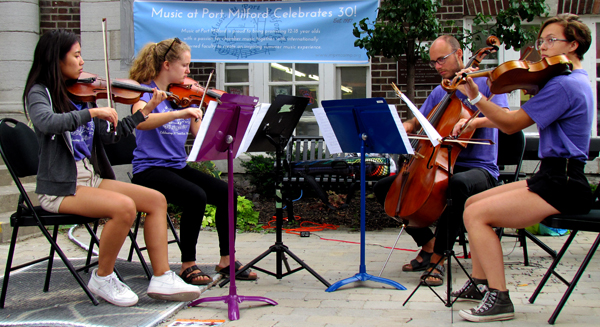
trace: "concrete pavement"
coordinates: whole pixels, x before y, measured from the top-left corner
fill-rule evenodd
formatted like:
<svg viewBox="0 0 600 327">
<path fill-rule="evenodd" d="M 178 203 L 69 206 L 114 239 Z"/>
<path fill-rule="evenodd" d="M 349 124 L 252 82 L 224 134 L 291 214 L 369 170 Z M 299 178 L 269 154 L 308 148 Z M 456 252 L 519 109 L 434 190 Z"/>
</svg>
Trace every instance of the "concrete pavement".
<svg viewBox="0 0 600 327">
<path fill-rule="evenodd" d="M 382 276 L 400 283 L 408 289 L 404 292 L 376 282 L 353 283 L 330 293 L 325 292 L 326 286 L 304 269 L 280 280 L 260 272 L 258 281 L 240 281 L 236 282 L 238 295 L 267 297 L 280 304 L 273 306 L 257 302 L 245 302 L 240 305 L 240 320 L 227 321 L 224 326 L 412 326 L 473 326 L 458 316 L 458 310 L 473 307 L 473 303 L 456 303 L 452 312 L 427 287 L 421 287 L 404 307 L 404 302 L 418 283 L 420 273 L 401 272 L 401 266 L 416 255 L 416 245 L 406 233 L 400 239 L 396 249 Z M 515 320 L 493 323 L 497 326 L 545 326 L 566 288 L 558 279 L 552 277 L 533 305 L 527 302 L 551 262 L 551 257 L 529 241 L 529 247 L 531 266 L 525 267 L 522 263 L 522 251 L 515 238 L 503 238 L 508 286 L 517 314 Z M 359 273 L 360 251 L 360 233 L 343 228 L 312 233 L 308 239 L 284 233 L 283 240 L 290 250 L 331 284 Z M 592 261 L 556 322 L 556 326 L 598 326 L 600 313 L 600 258 Z M 366 232 L 366 273 L 377 276 L 389 252 L 385 247 L 393 245 L 398 229 Z M 237 235 L 236 256 L 241 262 L 248 262 L 268 249 L 275 241 L 275 233 L 244 233 Z M 228 319 L 227 305 L 220 302 L 208 302 L 192 308 L 185 308 L 157 326 L 167 326 L 177 319 Z M 597 234 L 580 232 L 564 258 L 559 270 L 570 280 Z M 201 263 L 216 263 L 218 259 L 218 241 L 216 232 L 202 231 L 199 238 L 197 261 Z M 19 242 L 15 262 L 46 256 L 48 249 L 45 238 L 36 237 Z M 62 234 L 59 242 L 69 257 L 83 257 L 86 253 Z M 466 278 L 455 263 L 452 268 L 453 288 L 459 288 Z M 567 238 L 563 237 L 542 237 L 545 243 L 558 251 Z M 203 293 L 203 297 L 228 295 L 229 287 L 216 286 Z M 275 272 L 275 254 L 270 254 L 256 265 Z M 173 243 L 168 249 L 171 262 L 179 262 L 179 250 Z M 3 272 L 8 246 L 0 243 L 0 268 Z M 73 235 L 86 242 L 85 231 L 79 228 Z M 126 259 L 128 246 L 127 242 L 119 256 Z M 470 260 L 459 259 L 469 271 L 471 266 Z M 435 288 L 443 298 L 446 285 Z M 293 259 L 287 258 L 292 268 L 299 266 Z M 456 245 L 457 256 L 462 256 L 462 247 Z"/>
</svg>

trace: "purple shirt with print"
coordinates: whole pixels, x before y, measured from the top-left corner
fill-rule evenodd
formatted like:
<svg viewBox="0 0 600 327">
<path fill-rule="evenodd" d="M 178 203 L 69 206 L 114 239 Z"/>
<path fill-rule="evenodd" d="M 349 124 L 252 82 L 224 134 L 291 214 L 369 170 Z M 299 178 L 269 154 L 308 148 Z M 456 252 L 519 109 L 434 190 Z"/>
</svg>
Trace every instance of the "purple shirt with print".
<svg viewBox="0 0 600 327">
<path fill-rule="evenodd" d="M 190 127 L 191 119 L 176 119 L 159 127 L 149 130 L 136 130 L 137 147 L 134 152 L 133 169 L 133 174 L 138 173 L 155 166 L 182 169 L 186 164 L 187 154 L 185 150 L 185 145 Z M 162 113 L 174 111 L 170 101 L 166 100 L 158 105 L 151 113 Z M 152 97 L 152 93 L 144 93 L 140 99 L 148 103 Z M 141 85 L 153 88 L 157 87 L 153 80 L 149 85 Z"/>
<path fill-rule="evenodd" d="M 540 138 L 538 153 L 539 158 L 557 157 L 562 158 L 571 158 L 583 161 L 587 160 L 590 141 L 594 107 L 593 95 L 587 71 L 578 68 L 568 75 L 560 75 L 553 78 L 534 96 L 521 107 L 537 125 Z"/>
<path fill-rule="evenodd" d="M 499 175 L 499 170 L 497 164 L 498 146 L 497 148 L 498 136 L 498 130 L 495 128 L 477 128 L 472 138 L 492 140 L 495 144 L 491 145 L 470 144 L 464 149 L 462 149 L 454 165 L 469 168 L 481 168 L 485 169 L 493 176 L 497 179 Z M 419 110 L 426 116 L 440 102 L 447 93 L 439 84 L 431 93 Z M 492 95 L 487 84 L 487 78 L 481 77 L 479 78 L 474 78 L 475 83 L 477 84 L 481 93 L 489 99 Z M 507 94 L 497 94 L 490 100 L 502 108 L 509 108 Z M 478 109 L 472 105 L 468 102 L 467 96 L 456 90 L 455 96 L 461 100 L 464 105 L 474 111 Z"/>
<path fill-rule="evenodd" d="M 94 130 L 95 128 L 94 121 L 90 120 L 89 122 L 85 124 L 78 127 L 75 131 L 71 132 L 71 139 L 73 147 L 73 153 L 75 161 L 79 161 L 85 158 L 90 158 L 93 141 Z M 77 103 L 73 102 L 77 110 L 87 109 L 87 103 Z"/>
</svg>

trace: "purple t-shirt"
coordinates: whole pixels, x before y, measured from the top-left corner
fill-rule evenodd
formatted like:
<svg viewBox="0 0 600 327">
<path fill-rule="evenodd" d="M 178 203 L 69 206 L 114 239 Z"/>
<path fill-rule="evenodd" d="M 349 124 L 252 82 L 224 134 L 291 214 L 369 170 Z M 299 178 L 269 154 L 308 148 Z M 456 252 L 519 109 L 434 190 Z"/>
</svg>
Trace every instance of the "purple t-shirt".
<svg viewBox="0 0 600 327">
<path fill-rule="evenodd" d="M 90 158 L 93 141 L 94 130 L 95 128 L 94 121 L 90 120 L 89 122 L 85 124 L 78 127 L 75 131 L 71 132 L 71 139 L 73 147 L 73 153 L 75 161 L 79 161 L 85 158 Z M 87 103 L 77 103 L 73 102 L 77 110 L 87 109 Z"/>
<path fill-rule="evenodd" d="M 134 158 L 132 164 L 134 174 L 141 172 L 151 167 L 167 167 L 181 169 L 186 165 L 187 154 L 185 150 L 185 145 L 190 127 L 191 119 L 176 119 L 157 128 L 149 130 L 136 130 L 137 147 L 134 152 Z M 174 111 L 170 101 L 166 100 L 158 105 L 151 113 L 162 113 Z M 152 97 L 152 93 L 145 93 L 140 98 L 142 101 L 149 102 Z M 157 87 L 153 80 L 149 85 L 141 85 L 153 88 Z"/>
<path fill-rule="evenodd" d="M 539 158 L 557 157 L 562 158 L 571 158 L 583 161 L 587 160 L 590 141 L 594 107 L 593 95 L 587 71 L 579 68 L 568 75 L 559 75 L 547 82 L 540 92 L 524 104 L 522 108 L 537 125 L 540 138 L 538 153 Z"/>
<path fill-rule="evenodd" d="M 495 128 L 477 128 L 472 138 L 492 140 L 495 144 L 491 145 L 470 144 L 464 149 L 462 149 L 456 161 L 455 165 L 468 168 L 481 168 L 485 169 L 493 176 L 497 179 L 499 175 L 499 169 L 497 165 L 497 158 L 498 150 L 497 146 L 498 138 L 498 130 Z M 440 102 L 447 93 L 439 84 L 431 93 L 419 110 L 426 116 Z M 487 82 L 487 78 L 483 77 L 473 78 L 479 88 L 480 92 L 489 99 L 491 95 Z M 490 100 L 502 108 L 509 108 L 507 94 L 497 94 Z M 455 92 L 456 97 L 461 100 L 466 107 L 474 111 L 478 109 L 472 105 L 468 102 L 468 97 L 459 91 Z M 481 113 L 480 117 L 484 117 Z"/>
</svg>

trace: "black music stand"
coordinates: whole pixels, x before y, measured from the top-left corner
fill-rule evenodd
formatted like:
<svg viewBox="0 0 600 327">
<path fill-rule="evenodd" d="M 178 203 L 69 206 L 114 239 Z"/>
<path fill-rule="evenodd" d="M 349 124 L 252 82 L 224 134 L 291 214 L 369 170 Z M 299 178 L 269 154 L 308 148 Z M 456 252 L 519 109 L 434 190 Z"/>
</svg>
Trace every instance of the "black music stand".
<svg viewBox="0 0 600 327">
<path fill-rule="evenodd" d="M 403 307 L 407 303 L 416 291 L 425 283 L 428 287 L 442 302 L 447 307 L 453 308 L 453 304 L 458 300 L 458 296 L 455 300 L 451 300 L 452 286 L 452 258 L 454 258 L 470 281 L 475 285 L 475 282 L 458 259 L 453 249 L 450 245 L 455 241 L 450 239 L 450 229 L 446 229 L 447 235 L 447 248 L 442 257 L 436 263 L 437 266 L 442 260 L 447 259 L 447 276 L 446 299 L 444 299 L 429 285 L 425 282 L 426 278 L 430 276 L 430 274 L 433 269 L 424 276 L 417 286 L 405 301 Z M 442 144 L 441 147 L 447 149 L 448 153 L 448 174 L 451 178 L 453 174 L 451 158 L 453 144 Z M 445 210 L 449 210 L 452 206 L 452 200 L 450 190 L 448 188 L 447 197 L 447 206 Z M 451 315 L 451 319 L 453 322 L 453 315 Z M 482 293 L 477 287 L 478 292 Z M 465 253 L 465 257 L 469 254 Z"/>
<path fill-rule="evenodd" d="M 322 130 L 332 128 L 343 152 L 361 152 L 360 180 L 361 194 L 361 250 L 359 272 L 353 276 L 339 281 L 330 286 L 326 291 L 332 292 L 343 286 L 354 282 L 365 281 L 372 281 L 387 284 L 401 290 L 407 290 L 404 286 L 392 280 L 371 275 L 366 272 L 365 255 L 365 243 L 366 213 L 365 209 L 366 201 L 366 174 L 365 153 L 407 153 L 412 151 L 405 133 L 400 132 L 400 120 L 395 109 L 391 109 L 383 98 L 370 98 L 366 99 L 338 100 L 322 101 L 326 117 L 317 120 Z M 326 126 L 328 121 L 331 126 Z M 315 112 L 316 117 L 319 112 Z"/>
<path fill-rule="evenodd" d="M 206 124 L 203 131 L 199 131 L 205 139 L 193 145 L 198 148 L 192 150 L 190 156 L 193 161 L 212 160 L 222 159 L 225 154 L 228 161 L 228 201 L 229 231 L 230 275 L 235 274 L 235 228 L 233 170 L 234 149 L 238 149 L 249 123 L 251 114 L 259 98 L 240 95 L 223 94 L 221 98 L 221 104 L 215 109 L 214 113 L 208 109 L 204 123 Z M 201 298 L 193 301 L 187 305 L 191 307 L 204 302 L 222 301 L 228 304 L 228 314 L 230 320 L 239 320 L 239 303 L 246 301 L 261 301 L 274 305 L 278 303 L 266 297 L 250 296 L 238 296 L 236 291 L 235 280 L 230 285 L 229 295 L 225 296 Z"/>
<path fill-rule="evenodd" d="M 282 238 L 283 216 L 283 204 L 284 199 L 281 191 L 283 178 L 281 162 L 283 150 L 288 142 L 308 103 L 308 98 L 284 95 L 278 95 L 269 108 L 257 131 L 255 136 L 246 152 L 263 152 L 275 150 L 276 156 L 275 176 L 276 180 L 276 242 L 260 255 L 245 265 L 235 275 L 240 274 L 247 269 L 253 267 L 257 270 L 280 279 L 305 268 L 316 278 L 329 288 L 329 283 L 292 252 L 283 243 Z M 272 272 L 254 265 L 271 253 L 276 253 L 276 273 Z M 301 267 L 290 269 L 285 253 L 293 258 Z M 218 285 L 222 287 L 231 280 L 227 278 Z M 286 265 L 287 272 L 283 272 L 282 262 Z"/>
</svg>

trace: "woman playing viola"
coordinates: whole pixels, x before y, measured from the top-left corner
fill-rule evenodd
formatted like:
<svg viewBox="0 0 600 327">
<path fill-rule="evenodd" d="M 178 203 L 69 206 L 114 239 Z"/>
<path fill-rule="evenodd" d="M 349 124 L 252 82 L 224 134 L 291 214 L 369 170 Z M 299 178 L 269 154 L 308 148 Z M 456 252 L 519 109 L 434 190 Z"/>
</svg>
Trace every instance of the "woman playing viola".
<svg viewBox="0 0 600 327">
<path fill-rule="evenodd" d="M 88 286 L 93 293 L 111 303 L 120 306 L 130 306 L 138 303 L 138 296 L 125 284 L 120 281 L 113 271 L 116 259 L 138 211 L 146 212 L 145 238 L 148 248 L 154 273 L 146 293 L 151 297 L 163 300 L 190 301 L 200 296 L 199 289 L 183 282 L 169 267 L 165 216 L 168 205 L 163 195 L 153 189 L 114 180 L 114 175 L 103 148 L 103 143 L 113 143 L 132 133 L 136 125 L 143 121 L 149 110 L 140 111 L 119 121 L 115 109 L 107 107 L 99 108 L 93 103 L 81 103 L 70 100 L 66 91 L 66 80 L 78 79 L 83 70 L 80 43 L 77 36 L 70 31 L 56 30 L 46 33 L 41 37 L 35 49 L 33 62 L 27 80 L 23 96 L 25 112 L 33 124 L 40 146 L 40 156 L 36 189 L 42 208 L 50 212 L 80 215 L 95 218 L 109 218 L 104 227 L 100 238 L 98 268 L 93 270 Z M 115 126 L 117 134 L 107 132 L 108 121 Z M 150 102 L 155 103 L 159 94 L 156 90 Z"/>
<path fill-rule="evenodd" d="M 153 102 L 149 94 L 143 95 L 138 103 L 132 106 L 133 114 L 141 110 L 150 113 L 145 121 L 137 126 L 137 147 L 134 152 L 133 171 L 133 182 L 159 191 L 164 194 L 168 202 L 180 206 L 183 210 L 180 221 L 181 259 L 182 263 L 180 275 L 187 283 L 199 285 L 209 284 L 213 280 L 196 265 L 196 246 L 201 227 L 206 204 L 214 204 L 217 208 L 215 221 L 218 234 L 221 258 L 215 270 L 224 273 L 229 272 L 229 247 L 228 238 L 227 183 L 190 167 L 186 163 L 187 154 L 185 150 L 185 145 L 189 132 L 195 137 L 201 123 L 202 111 L 195 107 L 180 109 L 167 100 L 162 91 L 163 97 L 161 102 Z M 141 49 L 130 71 L 130 78 L 137 81 L 143 85 L 165 91 L 170 84 L 181 84 L 190 72 L 191 53 L 188 45 L 175 38 L 148 44 Z M 246 270 L 238 279 L 257 279 L 257 274 Z M 236 270 L 240 270 L 241 264 L 236 261 Z"/>
<path fill-rule="evenodd" d="M 589 146 L 594 107 L 593 95 L 588 76 L 581 63 L 591 43 L 591 31 L 576 15 L 562 14 L 544 21 L 535 46 L 543 58 L 563 54 L 572 61 L 574 71 L 569 75 L 559 75 L 548 81 L 539 92 L 518 110 L 507 112 L 480 95 L 478 86 L 468 77 L 465 90 L 470 99 L 482 98 L 475 105 L 505 133 L 513 133 L 537 123 L 540 139 L 538 155 L 541 159 L 541 169 L 530 179 L 502 185 L 470 197 L 465 204 L 464 221 L 469 234 L 473 267 L 472 276 L 476 285 L 469 281 L 452 295 L 461 299 L 473 298 L 477 288 L 487 290 L 481 304 L 473 309 L 459 311 L 460 316 L 470 321 L 489 321 L 513 319 L 514 308 L 509 296 L 505 280 L 502 250 L 499 239 L 491 227 L 525 228 L 541 221 L 548 216 L 561 213 L 588 213 L 592 204 L 591 190 L 583 171 Z"/>
</svg>

